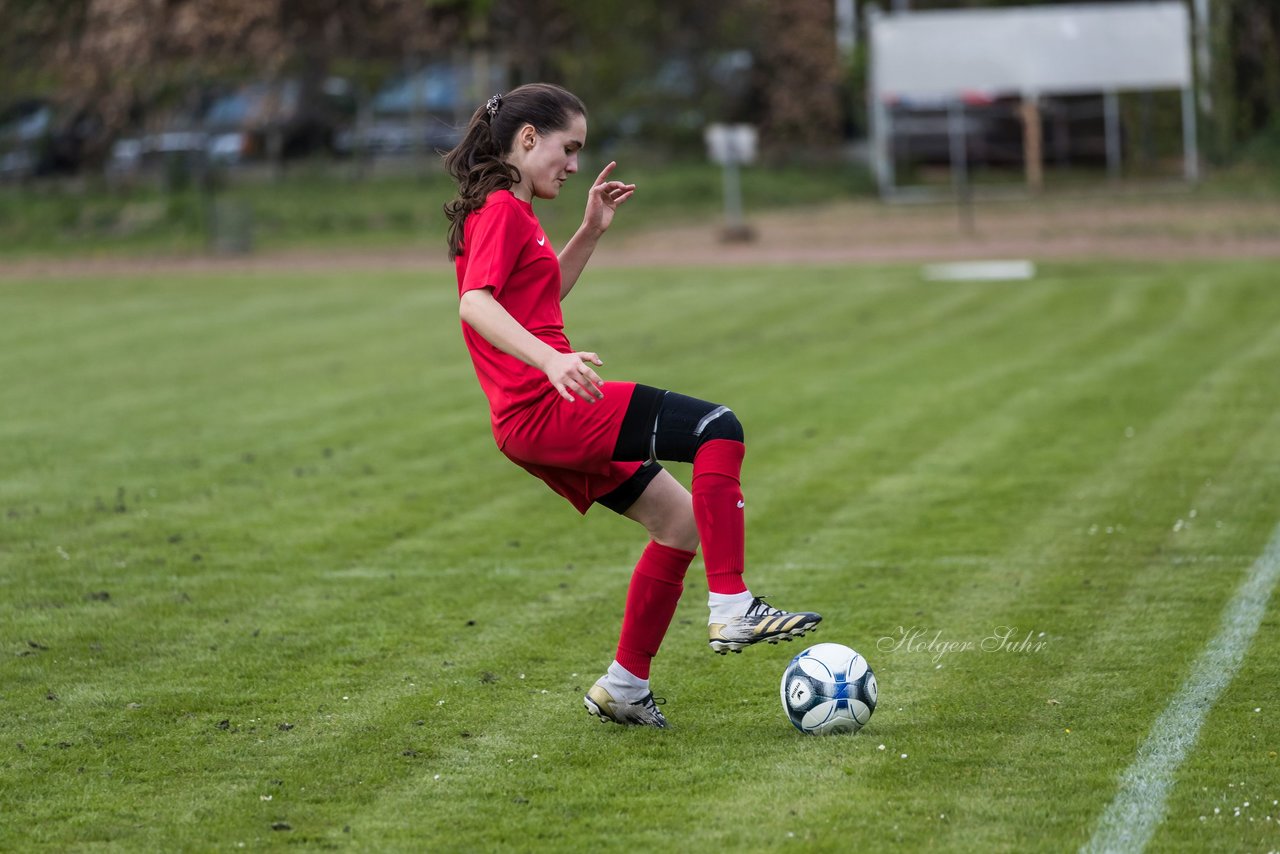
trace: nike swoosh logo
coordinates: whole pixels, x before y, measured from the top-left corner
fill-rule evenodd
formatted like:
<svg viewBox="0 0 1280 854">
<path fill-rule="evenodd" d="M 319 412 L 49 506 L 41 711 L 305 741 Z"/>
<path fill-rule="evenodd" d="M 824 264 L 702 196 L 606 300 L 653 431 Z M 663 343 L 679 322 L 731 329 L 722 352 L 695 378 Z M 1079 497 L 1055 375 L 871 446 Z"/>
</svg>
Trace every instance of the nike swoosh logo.
<svg viewBox="0 0 1280 854">
<path fill-rule="evenodd" d="M 545 234 L 544 236 L 539 239 L 536 241 L 539 246 L 543 246 L 545 244 L 546 240 Z"/>
</svg>

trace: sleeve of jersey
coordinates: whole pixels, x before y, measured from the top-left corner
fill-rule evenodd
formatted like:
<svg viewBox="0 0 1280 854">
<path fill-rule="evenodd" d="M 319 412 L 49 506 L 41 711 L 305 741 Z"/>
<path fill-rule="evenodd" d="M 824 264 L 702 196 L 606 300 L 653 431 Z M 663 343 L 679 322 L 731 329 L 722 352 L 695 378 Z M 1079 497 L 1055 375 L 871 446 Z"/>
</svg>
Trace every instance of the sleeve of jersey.
<svg viewBox="0 0 1280 854">
<path fill-rule="evenodd" d="M 483 288 L 492 288 L 495 296 L 501 293 L 512 273 L 522 248 L 528 237 L 528 227 L 515 209 L 507 204 L 492 205 L 473 215 L 466 241 L 466 253 L 470 255 L 460 293 Z"/>
</svg>

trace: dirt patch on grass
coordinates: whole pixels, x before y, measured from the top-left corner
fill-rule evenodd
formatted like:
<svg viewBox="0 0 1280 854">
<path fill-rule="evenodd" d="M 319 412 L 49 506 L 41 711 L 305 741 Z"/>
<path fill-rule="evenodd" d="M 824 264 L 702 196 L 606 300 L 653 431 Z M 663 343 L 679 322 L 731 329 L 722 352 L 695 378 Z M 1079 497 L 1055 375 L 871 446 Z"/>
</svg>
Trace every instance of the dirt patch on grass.
<svg viewBox="0 0 1280 854">
<path fill-rule="evenodd" d="M 725 242 L 721 222 L 706 222 L 607 237 L 592 260 L 595 266 L 648 266 L 885 263 L 985 258 L 1176 260 L 1203 258 L 1280 258 L 1280 198 L 1224 199 L 1181 193 L 1164 196 L 1063 198 L 1001 202 L 985 201 L 966 209 L 947 203 L 889 205 L 871 201 L 748 215 L 756 239 L 750 242 Z M 362 250 L 317 248 L 264 252 L 246 257 L 47 257 L 12 260 L 0 264 L 0 278 L 207 273 L 251 273 L 362 270 L 447 270 L 450 266 L 442 247 L 439 252 L 419 249 Z"/>
</svg>

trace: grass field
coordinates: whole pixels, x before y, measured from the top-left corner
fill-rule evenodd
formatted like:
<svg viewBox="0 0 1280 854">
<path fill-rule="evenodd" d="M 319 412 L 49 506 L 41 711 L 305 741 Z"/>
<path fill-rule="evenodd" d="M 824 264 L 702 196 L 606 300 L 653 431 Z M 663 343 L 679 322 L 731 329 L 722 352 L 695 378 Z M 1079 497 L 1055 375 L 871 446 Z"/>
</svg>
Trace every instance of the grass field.
<svg viewBox="0 0 1280 854">
<path fill-rule="evenodd" d="M 827 617 L 814 641 L 840 641 L 865 652 L 880 679 L 880 707 L 860 734 L 824 739 L 799 736 L 783 717 L 776 684 L 797 643 L 721 658 L 708 652 L 699 561 L 653 676 L 673 729 L 642 732 L 594 722 L 580 696 L 611 660 L 627 579 L 643 542 L 638 527 L 597 508 L 585 519 L 493 449 L 484 404 L 459 338 L 453 282 L 438 275 L 223 276 L 0 282 L 0 850 L 814 850 L 1070 851 L 1088 843 L 1150 730 L 1187 678 L 1280 520 L 1280 298 L 1274 263 L 1046 266 L 1031 283 L 922 283 L 915 268 L 602 270 L 589 274 L 565 308 L 574 345 L 602 352 L 606 372 L 731 404 L 747 426 L 748 574 L 753 591 Z M 1204 723 L 1173 784 L 1150 851 L 1268 851 L 1280 848 L 1280 635 L 1274 600 L 1230 684 L 1193 716 Z"/>
<path fill-rule="evenodd" d="M 184 255 L 204 250 L 211 238 L 213 204 L 230 206 L 249 221 L 253 244 L 260 249 L 342 246 L 364 248 L 441 246 L 448 227 L 441 208 L 457 191 L 436 157 L 429 157 L 414 168 L 401 164 L 404 173 L 354 178 L 351 165 L 319 164 L 297 166 L 277 180 L 239 176 L 211 197 L 191 186 L 165 193 L 156 183 L 110 188 L 99 181 L 0 188 L 0 259 L 76 255 Z M 649 163 L 624 160 L 615 176 L 640 184 L 645 204 L 632 206 L 616 226 L 621 233 L 717 216 L 723 207 L 720 168 L 702 161 Z M 820 165 L 745 170 L 742 178 L 744 198 L 751 209 L 789 207 L 868 196 L 871 184 L 864 168 L 833 169 Z M 539 215 L 552 239 L 563 245 L 581 221 L 582 195 L 574 193 L 559 201 L 539 205 Z M 607 161 L 597 154 L 583 158 L 579 187 L 595 177 Z"/>
</svg>

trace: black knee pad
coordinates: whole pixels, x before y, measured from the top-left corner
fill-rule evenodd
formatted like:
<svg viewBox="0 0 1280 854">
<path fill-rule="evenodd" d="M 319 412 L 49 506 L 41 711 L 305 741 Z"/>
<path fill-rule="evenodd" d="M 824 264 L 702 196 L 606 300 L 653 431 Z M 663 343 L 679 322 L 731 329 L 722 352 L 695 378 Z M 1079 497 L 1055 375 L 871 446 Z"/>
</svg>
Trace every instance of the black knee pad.
<svg viewBox="0 0 1280 854">
<path fill-rule="evenodd" d="M 618 460 L 643 460 L 648 459 L 691 462 L 702 444 L 713 439 L 744 441 L 743 427 L 735 414 L 727 407 L 673 392 L 637 385 L 616 444 L 613 459 Z"/>
<path fill-rule="evenodd" d="M 732 409 L 672 392 L 667 394 L 658 416 L 654 431 L 653 451 L 657 459 L 693 462 L 699 448 L 707 441 L 722 439 L 744 442 L 744 434 L 742 426 Z"/>
<path fill-rule="evenodd" d="M 613 450 L 613 460 L 672 460 L 678 462 L 692 462 L 699 448 L 712 439 L 727 439 L 733 442 L 743 442 L 742 424 L 730 408 L 673 392 L 666 392 L 648 385 L 636 385 Z"/>
<path fill-rule="evenodd" d="M 700 424 L 702 430 L 694 434 L 700 436 L 698 445 L 714 439 L 730 440 L 740 442 L 744 442 L 744 433 L 742 425 L 736 415 L 727 407 L 720 406 L 704 417 L 705 424 Z"/>
</svg>

